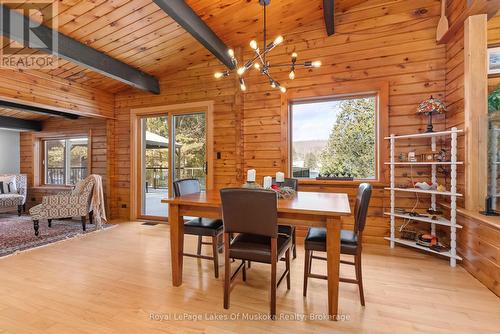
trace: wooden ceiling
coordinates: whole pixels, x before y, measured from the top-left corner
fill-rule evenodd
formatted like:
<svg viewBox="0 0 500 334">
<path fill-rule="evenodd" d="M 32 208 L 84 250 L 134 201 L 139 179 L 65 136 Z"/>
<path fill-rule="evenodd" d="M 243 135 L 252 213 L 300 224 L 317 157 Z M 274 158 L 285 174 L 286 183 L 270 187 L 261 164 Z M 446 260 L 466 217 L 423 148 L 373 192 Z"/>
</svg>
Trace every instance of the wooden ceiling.
<svg viewBox="0 0 500 334">
<path fill-rule="evenodd" d="M 60 32 L 128 64 L 157 77 L 183 69 L 191 65 L 214 59 L 213 55 L 208 51 L 155 4 L 150 0 L 58 0 L 59 13 L 57 18 Z M 188 0 L 187 2 L 224 42 L 232 47 L 247 46 L 249 40 L 262 33 L 262 9 L 257 0 Z M 268 8 L 268 24 L 269 38 L 301 29 L 307 29 L 308 24 L 323 22 L 322 0 L 273 0 Z M 129 87 L 124 84 L 61 59 L 58 68 L 48 72 L 52 75 L 112 92 L 117 92 Z M 336 13 L 342 13 L 351 10 L 355 10 L 357 6 L 368 7 L 373 0 L 336 0 Z M 403 0 L 387 0 L 389 4 Z"/>
<path fill-rule="evenodd" d="M 38 114 L 36 113 L 28 112 L 12 109 L 4 108 L 0 108 L 0 116 L 5 116 L 12 117 L 20 119 L 31 120 L 41 121 L 49 119 L 51 117 L 48 115 Z"/>
</svg>

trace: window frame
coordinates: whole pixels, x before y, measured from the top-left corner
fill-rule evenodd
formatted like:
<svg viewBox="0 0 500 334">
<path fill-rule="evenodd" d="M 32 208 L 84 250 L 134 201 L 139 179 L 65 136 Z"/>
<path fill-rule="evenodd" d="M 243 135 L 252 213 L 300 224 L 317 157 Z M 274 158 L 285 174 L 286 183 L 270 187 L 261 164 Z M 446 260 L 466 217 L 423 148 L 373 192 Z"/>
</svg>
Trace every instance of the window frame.
<svg viewBox="0 0 500 334">
<path fill-rule="evenodd" d="M 34 143 L 33 176 L 33 184 L 35 188 L 60 189 L 71 189 L 75 185 L 67 184 L 65 179 L 65 184 L 46 184 L 45 163 L 46 159 L 45 152 L 45 142 L 52 140 L 66 140 L 78 138 L 87 138 L 87 170 L 90 175 L 92 171 L 92 131 L 90 130 L 86 132 L 64 133 L 65 134 L 43 132 L 39 134 L 37 133 L 33 134 Z"/>
<path fill-rule="evenodd" d="M 292 114 L 291 107 L 293 103 L 310 101 L 315 102 L 336 99 L 343 99 L 353 97 L 357 97 L 376 96 L 376 145 L 375 149 L 376 159 L 375 168 L 376 175 L 375 179 L 356 179 L 352 181 L 328 180 L 320 180 L 305 178 L 299 178 L 299 184 L 310 184 L 315 185 L 322 184 L 333 185 L 337 184 L 344 185 L 357 185 L 363 182 L 369 182 L 373 184 L 385 184 L 388 179 L 388 170 L 384 163 L 388 156 L 388 144 L 384 137 L 388 136 L 388 123 L 389 83 L 385 81 L 380 82 L 359 83 L 348 82 L 336 83 L 331 85 L 313 86 L 309 88 L 293 88 L 288 90 L 286 94 L 282 94 L 281 98 L 282 136 L 282 159 L 283 163 L 282 167 L 287 176 L 292 176 Z"/>
<path fill-rule="evenodd" d="M 69 152 L 68 151 L 68 143 L 72 140 L 79 139 L 83 140 L 87 140 L 87 171 L 89 171 L 89 138 L 86 136 L 67 136 L 69 137 L 55 138 L 44 138 L 42 141 L 43 160 L 42 161 L 42 181 L 43 186 L 66 186 L 71 187 L 75 185 L 75 184 L 68 183 L 68 173 L 71 169 L 71 162 L 68 163 Z M 62 167 L 64 171 L 64 184 L 59 184 L 47 183 L 47 178 L 48 166 L 47 162 L 48 160 L 48 156 L 47 143 L 51 141 L 64 141 L 64 166 Z"/>
</svg>

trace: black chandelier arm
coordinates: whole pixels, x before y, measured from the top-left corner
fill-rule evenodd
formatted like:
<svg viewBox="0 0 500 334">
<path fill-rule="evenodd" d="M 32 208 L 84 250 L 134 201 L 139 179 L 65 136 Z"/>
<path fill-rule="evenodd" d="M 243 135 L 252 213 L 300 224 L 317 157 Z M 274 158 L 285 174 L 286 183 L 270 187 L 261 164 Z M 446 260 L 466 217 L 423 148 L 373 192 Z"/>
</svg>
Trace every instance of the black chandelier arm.
<svg viewBox="0 0 500 334">
<path fill-rule="evenodd" d="M 305 67 L 313 67 L 312 62 L 313 61 L 306 61 L 308 62 L 301 63 L 297 63 L 279 64 L 269 64 L 268 66 L 269 68 L 274 67 L 293 67 L 291 66 L 298 67 L 300 66 Z"/>
<path fill-rule="evenodd" d="M 276 86 L 279 87 L 281 86 L 279 82 L 274 79 L 267 71 L 263 71 L 262 73 L 267 76 L 272 83 L 275 83 Z"/>
</svg>

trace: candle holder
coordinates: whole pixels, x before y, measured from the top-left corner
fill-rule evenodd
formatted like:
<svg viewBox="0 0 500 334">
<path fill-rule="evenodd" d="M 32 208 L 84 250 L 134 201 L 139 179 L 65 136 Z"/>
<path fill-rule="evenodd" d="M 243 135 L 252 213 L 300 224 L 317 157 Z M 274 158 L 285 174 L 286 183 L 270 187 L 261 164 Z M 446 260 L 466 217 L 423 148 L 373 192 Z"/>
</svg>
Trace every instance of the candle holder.
<svg viewBox="0 0 500 334">
<path fill-rule="evenodd" d="M 241 188 L 254 189 L 262 189 L 262 186 L 256 182 L 254 181 L 248 181 L 240 187 L 243 187 Z"/>
</svg>

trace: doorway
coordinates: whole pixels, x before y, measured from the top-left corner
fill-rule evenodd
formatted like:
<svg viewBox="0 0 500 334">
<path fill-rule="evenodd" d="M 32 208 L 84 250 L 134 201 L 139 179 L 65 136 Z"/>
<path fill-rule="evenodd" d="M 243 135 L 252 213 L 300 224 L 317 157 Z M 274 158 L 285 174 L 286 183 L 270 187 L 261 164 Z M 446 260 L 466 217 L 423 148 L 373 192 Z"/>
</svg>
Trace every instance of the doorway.
<svg viewBox="0 0 500 334">
<path fill-rule="evenodd" d="M 160 202 L 164 199 L 173 196 L 172 184 L 176 180 L 187 178 L 194 178 L 199 179 L 203 190 L 212 188 L 213 180 L 213 169 L 211 157 L 213 149 L 212 120 L 212 113 L 213 107 L 211 102 L 206 102 L 137 109 L 131 111 L 131 219 L 162 221 L 168 221 L 168 205 Z"/>
</svg>

